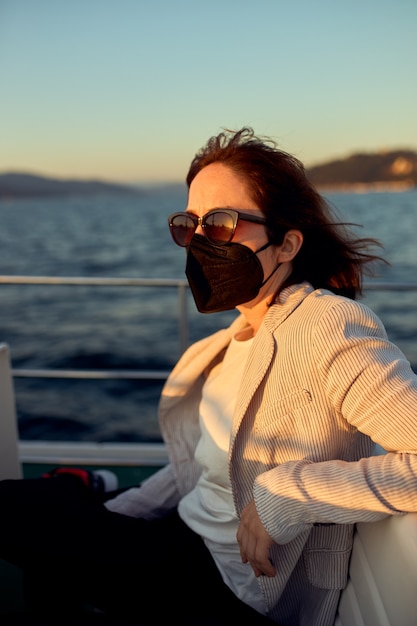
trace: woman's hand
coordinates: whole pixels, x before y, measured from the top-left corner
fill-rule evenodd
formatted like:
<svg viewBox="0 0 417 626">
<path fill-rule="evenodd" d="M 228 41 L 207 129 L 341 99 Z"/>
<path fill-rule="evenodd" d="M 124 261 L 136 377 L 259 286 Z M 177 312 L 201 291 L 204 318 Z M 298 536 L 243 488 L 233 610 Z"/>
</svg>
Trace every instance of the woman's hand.
<svg viewBox="0 0 417 626">
<path fill-rule="evenodd" d="M 269 551 L 271 546 L 274 542 L 265 529 L 260 519 L 256 509 L 253 499 L 243 510 L 241 515 L 241 519 L 237 534 L 237 538 L 243 563 L 249 563 L 254 571 L 256 577 L 263 575 L 271 577 L 275 576 L 276 570 L 269 557 Z"/>
</svg>

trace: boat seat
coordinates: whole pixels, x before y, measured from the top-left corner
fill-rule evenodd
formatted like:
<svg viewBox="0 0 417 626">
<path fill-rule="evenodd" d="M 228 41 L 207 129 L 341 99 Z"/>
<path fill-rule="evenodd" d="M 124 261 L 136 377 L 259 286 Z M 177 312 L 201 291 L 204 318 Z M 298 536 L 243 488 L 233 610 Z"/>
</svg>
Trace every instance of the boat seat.
<svg viewBox="0 0 417 626">
<path fill-rule="evenodd" d="M 18 454 L 18 435 L 14 389 L 10 361 L 9 346 L 5 343 L 0 343 L 0 479 L 13 478 L 21 478 L 21 467 Z"/>
<path fill-rule="evenodd" d="M 353 549 L 350 563 L 348 584 L 342 593 L 335 626 L 416 626 L 417 622 L 417 513 L 411 513 L 399 516 L 391 516 L 377 523 L 357 523 Z"/>
</svg>

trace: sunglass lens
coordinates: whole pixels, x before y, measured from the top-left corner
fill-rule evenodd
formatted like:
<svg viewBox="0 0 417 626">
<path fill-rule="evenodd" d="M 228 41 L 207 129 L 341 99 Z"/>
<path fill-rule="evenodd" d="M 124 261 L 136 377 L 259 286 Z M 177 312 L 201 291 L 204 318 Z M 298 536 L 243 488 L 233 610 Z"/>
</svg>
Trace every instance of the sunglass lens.
<svg viewBox="0 0 417 626">
<path fill-rule="evenodd" d="M 227 243 L 232 239 L 234 232 L 234 224 L 233 219 L 229 214 L 219 211 L 206 215 L 204 226 L 204 230 L 207 237 L 214 245 L 221 245 Z"/>
<path fill-rule="evenodd" d="M 172 236 L 176 244 L 184 247 L 188 245 L 196 229 L 196 225 L 193 220 L 189 216 L 185 215 L 177 215 L 172 218 L 170 225 Z"/>
</svg>

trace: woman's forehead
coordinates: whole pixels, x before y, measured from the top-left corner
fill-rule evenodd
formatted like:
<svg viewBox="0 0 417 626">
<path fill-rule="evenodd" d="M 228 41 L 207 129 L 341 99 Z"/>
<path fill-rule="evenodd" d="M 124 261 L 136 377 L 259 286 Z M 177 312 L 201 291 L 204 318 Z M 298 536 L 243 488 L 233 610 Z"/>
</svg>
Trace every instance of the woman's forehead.
<svg viewBox="0 0 417 626">
<path fill-rule="evenodd" d="M 258 209 L 257 205 L 252 199 L 250 195 L 248 186 L 243 177 L 238 175 L 229 167 L 221 163 L 213 163 L 203 168 L 195 177 L 190 186 L 188 197 L 188 210 L 196 211 L 199 210 L 209 210 L 213 208 L 219 208 Z"/>
</svg>

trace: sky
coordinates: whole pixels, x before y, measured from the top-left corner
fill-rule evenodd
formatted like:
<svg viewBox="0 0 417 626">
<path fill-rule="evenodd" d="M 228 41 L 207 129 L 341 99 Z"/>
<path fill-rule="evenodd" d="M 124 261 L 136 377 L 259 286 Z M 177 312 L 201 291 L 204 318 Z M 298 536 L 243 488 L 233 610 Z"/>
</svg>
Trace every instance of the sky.
<svg viewBox="0 0 417 626">
<path fill-rule="evenodd" d="M 258 135 L 272 137 L 281 148 L 297 156 L 307 167 L 355 153 L 405 148 L 417 150 L 417 0 L 0 0 L 0 172 L 19 171 L 56 177 L 151 183 L 183 181 L 192 157 L 209 138 L 226 128 L 236 130 L 244 126 L 251 126 Z"/>
</svg>

